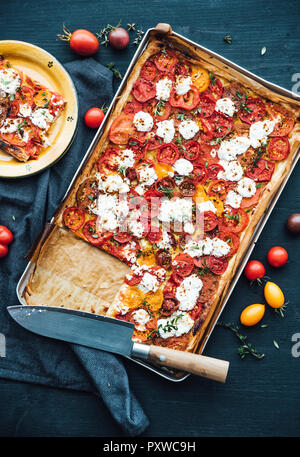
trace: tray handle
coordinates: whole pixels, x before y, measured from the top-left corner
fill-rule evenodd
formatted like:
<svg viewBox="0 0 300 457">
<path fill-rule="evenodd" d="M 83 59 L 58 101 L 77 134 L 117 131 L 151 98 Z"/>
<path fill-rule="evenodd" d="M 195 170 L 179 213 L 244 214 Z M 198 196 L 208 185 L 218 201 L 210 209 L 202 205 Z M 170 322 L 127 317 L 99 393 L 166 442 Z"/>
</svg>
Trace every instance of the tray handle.
<svg viewBox="0 0 300 457">
<path fill-rule="evenodd" d="M 170 24 L 166 23 L 158 23 L 155 28 L 156 31 L 162 34 L 167 35 L 172 33 L 172 29 Z"/>
</svg>

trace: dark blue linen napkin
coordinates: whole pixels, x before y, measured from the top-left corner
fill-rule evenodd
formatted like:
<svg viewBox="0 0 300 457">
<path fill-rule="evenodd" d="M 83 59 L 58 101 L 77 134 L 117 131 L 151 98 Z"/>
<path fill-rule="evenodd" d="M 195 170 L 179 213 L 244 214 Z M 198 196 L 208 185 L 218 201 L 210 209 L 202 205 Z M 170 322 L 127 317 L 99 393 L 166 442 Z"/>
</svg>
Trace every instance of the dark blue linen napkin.
<svg viewBox="0 0 300 457">
<path fill-rule="evenodd" d="M 0 360 L 0 377 L 58 387 L 89 391 L 101 396 L 114 418 L 128 435 L 139 435 L 148 425 L 148 420 L 136 398 L 131 393 L 126 372 L 120 359 L 111 354 L 76 345 L 70 345 L 34 335 L 16 324 L 9 315 L 5 307 L 19 304 L 16 294 L 16 285 L 27 263 L 24 257 L 46 222 L 50 220 L 61 200 L 95 133 L 84 125 L 83 118 L 85 112 L 92 106 L 108 105 L 113 95 L 111 71 L 93 59 L 89 58 L 71 62 L 65 65 L 72 78 L 78 93 L 80 111 L 77 135 L 72 146 L 65 156 L 54 166 L 35 176 L 12 180 L 0 179 L 0 225 L 5 225 L 10 228 L 14 235 L 14 240 L 10 247 L 8 256 L 0 260 L 0 325 L 1 339 L 5 338 L 5 357 L 2 349 Z"/>
</svg>

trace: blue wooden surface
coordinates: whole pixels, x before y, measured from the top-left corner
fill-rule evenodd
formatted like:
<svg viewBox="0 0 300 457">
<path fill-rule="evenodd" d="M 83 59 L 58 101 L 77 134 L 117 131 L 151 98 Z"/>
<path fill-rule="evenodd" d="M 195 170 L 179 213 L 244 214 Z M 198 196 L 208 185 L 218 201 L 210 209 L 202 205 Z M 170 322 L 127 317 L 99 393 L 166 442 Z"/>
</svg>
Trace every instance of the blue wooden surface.
<svg viewBox="0 0 300 457">
<path fill-rule="evenodd" d="M 292 334 L 300 332 L 299 274 L 300 266 L 299 240 L 286 233 L 284 225 L 287 216 L 293 212 L 300 212 L 300 166 L 294 172 L 259 240 L 252 257 L 266 262 L 266 252 L 273 244 L 285 246 L 291 258 L 283 269 L 276 270 L 268 268 L 267 274 L 282 287 L 289 301 L 287 316 L 283 319 L 268 310 L 263 320 L 269 327 L 248 329 L 243 332 L 267 356 L 261 361 L 248 358 L 241 361 L 236 352 L 237 342 L 233 334 L 221 328 L 215 330 L 205 351 L 209 355 L 230 360 L 231 366 L 228 382 L 223 385 L 192 377 L 180 384 L 173 384 L 129 362 L 125 361 L 132 388 L 142 404 L 152 424 L 144 435 L 162 436 L 299 436 L 300 410 L 300 359 L 291 356 Z M 63 63 L 73 60 L 74 55 L 67 45 L 55 40 L 64 22 L 70 29 L 86 28 L 96 33 L 108 23 L 115 25 L 121 17 L 123 25 L 134 22 L 144 30 L 161 22 L 169 22 L 174 30 L 219 53 L 262 77 L 289 89 L 293 87 L 292 76 L 299 71 L 300 43 L 300 3 L 296 0 L 264 2 L 260 1 L 221 0 L 205 1 L 153 0 L 147 3 L 139 0 L 107 1 L 56 0 L 36 1 L 12 0 L 8 2 L 0 1 L 1 32 L 0 39 L 14 39 L 27 41 L 40 46 L 56 56 Z M 66 391 L 2 380 L 0 384 L 0 436 L 115 436 L 121 433 L 111 418 L 102 401 L 86 393 Z M 241 278 L 222 316 L 222 320 L 237 322 L 241 309 L 247 305 L 263 300 L 262 289 L 250 287 L 245 279 Z M 102 47 L 96 57 L 103 65 L 113 61 L 124 72 L 136 48 L 131 45 L 122 53 Z M 222 40 L 227 33 L 231 34 L 233 44 L 229 45 Z M 259 52 L 264 45 L 268 50 L 263 57 Z M 274 347 L 273 340 L 278 341 L 279 349 Z"/>
</svg>

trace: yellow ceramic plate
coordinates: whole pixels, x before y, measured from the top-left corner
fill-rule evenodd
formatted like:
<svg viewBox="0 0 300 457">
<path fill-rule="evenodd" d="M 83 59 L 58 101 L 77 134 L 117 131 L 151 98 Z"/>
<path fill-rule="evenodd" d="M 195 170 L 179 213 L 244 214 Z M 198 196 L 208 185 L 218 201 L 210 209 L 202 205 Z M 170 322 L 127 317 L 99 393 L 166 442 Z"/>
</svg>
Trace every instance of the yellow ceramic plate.
<svg viewBox="0 0 300 457">
<path fill-rule="evenodd" d="M 67 101 L 65 108 L 59 117 L 51 127 L 48 132 L 48 136 L 51 146 L 42 149 L 37 160 L 30 160 L 24 163 L 18 161 L 0 149 L 0 177 L 13 178 L 28 176 L 39 172 L 53 164 L 67 151 L 73 140 L 75 135 L 78 118 L 78 104 L 76 90 L 68 73 L 58 61 L 50 54 L 46 51 L 34 45 L 20 41 L 6 41 L 0 41 L 0 54 L 9 60 L 12 66 L 22 71 L 32 78 L 50 89 L 62 94 Z"/>
</svg>

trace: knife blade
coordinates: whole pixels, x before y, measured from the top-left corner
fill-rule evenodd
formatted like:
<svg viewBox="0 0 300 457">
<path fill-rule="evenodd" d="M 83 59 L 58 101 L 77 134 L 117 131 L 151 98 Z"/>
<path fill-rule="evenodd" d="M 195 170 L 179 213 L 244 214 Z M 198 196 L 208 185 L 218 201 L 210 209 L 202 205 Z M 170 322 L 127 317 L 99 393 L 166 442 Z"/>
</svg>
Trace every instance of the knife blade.
<svg viewBox="0 0 300 457">
<path fill-rule="evenodd" d="M 229 362 L 188 352 L 175 350 L 164 347 L 134 342 L 132 340 L 134 324 L 126 321 L 76 310 L 54 307 L 40 306 L 19 305 L 6 307 L 10 315 L 19 325 L 32 332 L 47 337 L 98 349 L 128 357 L 144 359 L 156 364 L 185 371 L 221 382 L 225 382 L 229 366 Z"/>
</svg>

